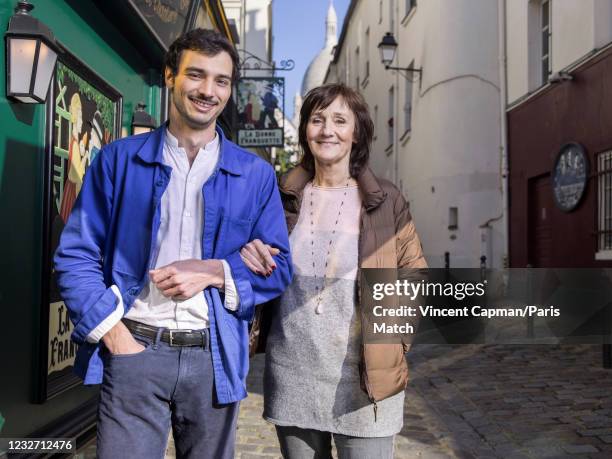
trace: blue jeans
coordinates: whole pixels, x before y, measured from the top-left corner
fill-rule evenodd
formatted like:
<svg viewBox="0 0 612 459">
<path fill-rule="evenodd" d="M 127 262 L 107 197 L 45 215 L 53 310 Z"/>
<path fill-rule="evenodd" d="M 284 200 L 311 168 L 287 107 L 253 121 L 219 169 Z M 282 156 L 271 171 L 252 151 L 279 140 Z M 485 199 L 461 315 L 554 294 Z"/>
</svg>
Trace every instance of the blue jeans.
<svg viewBox="0 0 612 459">
<path fill-rule="evenodd" d="M 177 458 L 200 458 L 229 459 L 234 457 L 235 432 L 239 403 L 219 405 L 215 402 L 212 360 L 209 347 L 173 347 L 159 340 L 159 336 L 154 340 L 134 334 L 134 338 L 146 347 L 144 351 L 134 354 L 113 355 L 103 349 L 104 371 L 98 414 L 97 456 L 102 459 L 139 458 L 163 458 L 170 429 L 172 426 Z"/>
<path fill-rule="evenodd" d="M 310 429 L 304 429 L 292 426 L 276 426 L 277 433 L 283 458 L 288 459 L 332 459 L 332 448 L 331 444 L 332 436 L 338 453 L 338 459 L 392 459 L 394 450 L 394 436 L 382 437 L 356 437 Z"/>
</svg>

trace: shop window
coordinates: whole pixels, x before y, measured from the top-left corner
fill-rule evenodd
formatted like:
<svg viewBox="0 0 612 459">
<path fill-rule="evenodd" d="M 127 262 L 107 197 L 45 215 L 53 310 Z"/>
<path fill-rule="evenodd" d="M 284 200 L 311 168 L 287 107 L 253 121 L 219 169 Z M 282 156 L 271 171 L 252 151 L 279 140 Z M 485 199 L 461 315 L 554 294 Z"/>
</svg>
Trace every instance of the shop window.
<svg viewBox="0 0 612 459">
<path fill-rule="evenodd" d="M 597 157 L 598 202 L 597 229 L 597 246 L 596 259 L 612 259 L 612 151 L 600 153 Z"/>
</svg>

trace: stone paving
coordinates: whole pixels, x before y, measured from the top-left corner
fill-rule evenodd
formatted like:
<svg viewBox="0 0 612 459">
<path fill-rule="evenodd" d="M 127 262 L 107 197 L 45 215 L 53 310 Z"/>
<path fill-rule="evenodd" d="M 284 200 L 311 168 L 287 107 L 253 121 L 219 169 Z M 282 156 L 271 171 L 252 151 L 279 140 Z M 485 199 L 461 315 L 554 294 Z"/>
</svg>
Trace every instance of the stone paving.
<svg viewBox="0 0 612 459">
<path fill-rule="evenodd" d="M 505 345 L 419 345 L 413 347 L 409 355 L 411 382 L 407 390 L 405 409 L 405 426 L 396 439 L 396 458 L 523 459 L 612 458 L 612 370 L 602 369 L 601 346 Z M 242 404 L 237 435 L 237 457 L 243 459 L 280 457 L 273 428 L 262 420 L 261 378 L 263 359 L 259 355 L 253 360 L 248 382 L 250 395 Z"/>
<path fill-rule="evenodd" d="M 466 345 L 460 346 L 438 345 L 417 345 L 409 353 L 411 381 L 406 394 L 404 428 L 396 438 L 396 459 L 422 458 L 427 459 L 457 458 L 462 459 L 555 459 L 612 459 L 612 370 L 603 369 L 601 346 L 589 345 L 558 346 L 548 345 Z M 249 397 L 242 402 L 237 433 L 236 457 L 242 459 L 280 458 L 280 452 L 273 427 L 261 418 L 263 404 L 262 389 L 263 355 L 252 359 L 248 381 Z M 167 458 L 174 458 L 173 445 L 170 441 Z"/>
</svg>

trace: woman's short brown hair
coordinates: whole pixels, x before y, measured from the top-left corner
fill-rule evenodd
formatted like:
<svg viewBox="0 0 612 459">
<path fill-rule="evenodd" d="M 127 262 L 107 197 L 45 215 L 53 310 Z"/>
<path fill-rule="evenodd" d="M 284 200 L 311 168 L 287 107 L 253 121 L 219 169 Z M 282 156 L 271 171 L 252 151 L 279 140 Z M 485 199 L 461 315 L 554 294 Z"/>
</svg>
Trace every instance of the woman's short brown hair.
<svg viewBox="0 0 612 459">
<path fill-rule="evenodd" d="M 351 176 L 357 178 L 368 162 L 374 127 L 369 112 L 368 106 L 361 94 L 344 84 L 327 84 L 315 88 L 308 92 L 303 102 L 300 112 L 300 119 L 298 132 L 300 145 L 303 151 L 301 165 L 310 172 L 314 173 L 314 157 L 308 145 L 306 133 L 307 127 L 310 117 L 314 111 L 326 109 L 336 98 L 341 97 L 355 116 L 354 142 L 350 155 L 349 171 Z"/>
</svg>

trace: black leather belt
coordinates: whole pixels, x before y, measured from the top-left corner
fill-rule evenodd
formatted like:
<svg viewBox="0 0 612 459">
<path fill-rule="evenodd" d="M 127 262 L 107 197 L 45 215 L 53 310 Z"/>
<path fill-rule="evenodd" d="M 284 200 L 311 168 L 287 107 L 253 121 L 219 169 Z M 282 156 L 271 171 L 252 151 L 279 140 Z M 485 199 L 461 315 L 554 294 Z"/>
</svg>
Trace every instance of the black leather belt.
<svg viewBox="0 0 612 459">
<path fill-rule="evenodd" d="M 172 346 L 200 346 L 206 349 L 208 346 L 208 329 L 198 330 L 174 329 L 170 329 L 164 328 L 161 334 L 160 340 Z M 122 321 L 130 331 L 138 335 L 150 338 L 154 341 L 160 328 L 152 326 L 124 318 L 123 317 Z"/>
</svg>

